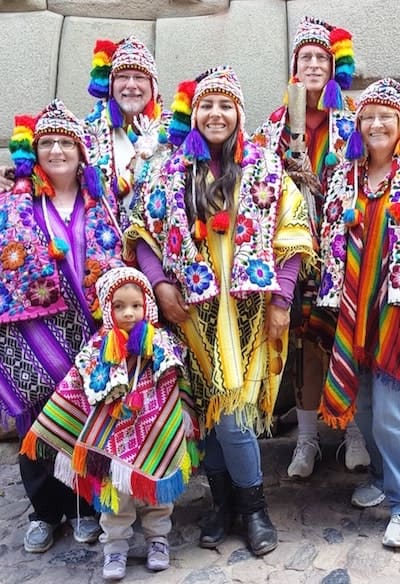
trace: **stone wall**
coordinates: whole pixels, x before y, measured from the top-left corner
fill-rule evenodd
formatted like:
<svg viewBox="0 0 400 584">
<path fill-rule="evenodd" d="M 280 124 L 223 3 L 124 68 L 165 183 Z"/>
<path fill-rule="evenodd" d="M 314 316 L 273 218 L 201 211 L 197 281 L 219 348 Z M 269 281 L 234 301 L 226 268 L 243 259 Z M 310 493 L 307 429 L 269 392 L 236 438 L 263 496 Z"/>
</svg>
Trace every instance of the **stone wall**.
<svg viewBox="0 0 400 584">
<path fill-rule="evenodd" d="M 295 29 L 302 15 L 312 15 L 352 31 L 356 53 L 357 71 L 354 87 L 356 92 L 374 80 L 384 76 L 400 77 L 397 41 L 400 37 L 400 19 L 396 18 L 391 0 L 272 0 L 0 0 L 0 105 L 0 164 L 8 161 L 7 146 L 15 113 L 37 113 L 55 96 L 60 97 L 77 115 L 84 116 L 90 109 L 94 100 L 86 93 L 95 39 L 107 38 L 117 41 L 130 34 L 135 34 L 154 52 L 159 69 L 160 87 L 166 106 L 171 103 L 176 83 L 185 78 L 191 78 L 208 67 L 223 63 L 232 64 L 241 79 L 247 106 L 247 128 L 251 131 L 280 103 L 287 83 L 290 50 Z"/>
</svg>

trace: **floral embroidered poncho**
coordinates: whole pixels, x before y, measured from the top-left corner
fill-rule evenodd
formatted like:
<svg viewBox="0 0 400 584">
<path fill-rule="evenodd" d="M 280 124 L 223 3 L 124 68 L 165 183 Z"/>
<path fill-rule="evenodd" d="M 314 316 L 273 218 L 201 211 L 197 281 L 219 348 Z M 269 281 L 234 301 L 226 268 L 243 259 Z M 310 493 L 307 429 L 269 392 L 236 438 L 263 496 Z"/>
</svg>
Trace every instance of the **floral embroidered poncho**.
<svg viewBox="0 0 400 584">
<path fill-rule="evenodd" d="M 192 238 L 185 207 L 186 163 L 181 148 L 156 173 L 154 184 L 148 189 L 144 202 L 143 217 L 132 217 L 133 223 L 125 234 L 128 248 L 138 237 L 146 240 L 161 259 L 166 275 L 178 281 L 183 295 L 190 306 L 189 318 L 180 325 L 180 331 L 189 347 L 190 374 L 198 412 L 205 428 L 209 430 L 223 412 L 236 413 L 241 423 L 253 425 L 261 432 L 269 428 L 274 404 L 283 368 L 273 366 L 286 358 L 287 338 L 283 339 L 279 350 L 265 338 L 266 307 L 273 293 L 280 291 L 276 266 L 296 254 L 302 254 L 305 270 L 314 260 L 314 256 L 304 200 L 292 181 L 283 172 L 279 157 L 246 140 L 244 147 L 241 178 L 234 192 L 235 209 L 231 214 L 229 228 L 226 233 L 216 233 L 211 226 L 211 218 L 207 223 L 207 237 L 199 243 Z"/>
</svg>

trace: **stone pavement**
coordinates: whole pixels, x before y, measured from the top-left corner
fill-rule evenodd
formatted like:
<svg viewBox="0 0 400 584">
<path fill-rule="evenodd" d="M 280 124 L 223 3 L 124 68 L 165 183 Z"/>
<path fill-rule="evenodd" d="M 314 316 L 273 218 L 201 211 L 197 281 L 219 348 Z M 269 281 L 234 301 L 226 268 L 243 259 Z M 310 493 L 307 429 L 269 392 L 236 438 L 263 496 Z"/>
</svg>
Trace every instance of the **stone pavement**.
<svg viewBox="0 0 400 584">
<path fill-rule="evenodd" d="M 352 509 L 349 501 L 353 488 L 367 477 L 362 473 L 350 473 L 344 469 L 343 458 L 337 463 L 335 454 L 340 438 L 339 433 L 322 427 L 323 459 L 310 479 L 299 481 L 288 479 L 286 471 L 295 442 L 293 430 L 275 438 L 260 440 L 265 478 L 265 488 L 271 517 L 278 530 L 279 542 L 278 548 L 262 558 L 254 558 L 246 548 L 239 531 L 233 535 L 216 550 L 204 550 L 197 546 L 199 530 L 198 524 L 208 508 L 209 496 L 205 478 L 200 475 L 192 479 L 188 490 L 176 506 L 174 513 L 174 527 L 170 536 L 171 552 L 171 567 L 164 573 L 151 573 L 145 569 L 143 539 L 139 530 L 135 536 L 129 556 L 127 574 L 124 583 L 209 584 L 400 584 L 400 553 L 382 547 L 381 540 L 389 515 L 389 509 L 385 505 L 365 510 Z M 29 506 L 19 477 L 16 442 L 0 442 L 0 584 L 102 584 L 102 549 L 100 544 L 88 545 L 75 543 L 68 526 L 64 525 L 57 531 L 55 545 L 44 554 L 29 554 L 23 550 L 23 539 L 28 521 Z"/>
</svg>

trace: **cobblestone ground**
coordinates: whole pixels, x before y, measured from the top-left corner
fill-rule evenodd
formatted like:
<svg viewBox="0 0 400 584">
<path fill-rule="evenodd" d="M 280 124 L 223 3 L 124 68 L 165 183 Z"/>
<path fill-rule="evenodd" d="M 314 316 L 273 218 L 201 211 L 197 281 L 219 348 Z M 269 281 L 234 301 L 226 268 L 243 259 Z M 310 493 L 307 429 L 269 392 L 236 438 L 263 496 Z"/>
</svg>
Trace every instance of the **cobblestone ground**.
<svg viewBox="0 0 400 584">
<path fill-rule="evenodd" d="M 138 528 L 129 555 L 127 575 L 123 583 L 209 584 L 398 584 L 400 580 L 400 554 L 382 547 L 381 540 L 389 515 L 389 509 L 383 504 L 375 508 L 360 510 L 350 507 L 351 490 L 367 477 L 362 473 L 350 473 L 344 469 L 343 459 L 336 461 L 335 454 L 340 438 L 338 433 L 322 428 L 323 458 L 312 477 L 301 482 L 287 478 L 286 471 L 295 442 L 292 431 L 278 437 L 261 441 L 266 493 L 271 517 L 278 530 L 279 547 L 271 553 L 258 560 L 248 551 L 238 529 L 216 551 L 198 548 L 199 523 L 208 509 L 209 494 L 204 477 L 200 475 L 192 479 L 188 490 L 176 506 L 174 513 L 174 527 L 170 537 L 171 551 L 171 568 L 162 573 L 151 573 L 145 569 L 143 539 Z M 29 507 L 19 475 L 17 460 L 18 442 L 0 442 L 0 584 L 96 584 L 101 583 L 102 551 L 100 543 L 89 546 L 75 542 L 67 525 L 61 526 L 57 532 L 54 546 L 44 554 L 29 554 L 23 550 L 23 538 L 28 522 Z"/>
</svg>

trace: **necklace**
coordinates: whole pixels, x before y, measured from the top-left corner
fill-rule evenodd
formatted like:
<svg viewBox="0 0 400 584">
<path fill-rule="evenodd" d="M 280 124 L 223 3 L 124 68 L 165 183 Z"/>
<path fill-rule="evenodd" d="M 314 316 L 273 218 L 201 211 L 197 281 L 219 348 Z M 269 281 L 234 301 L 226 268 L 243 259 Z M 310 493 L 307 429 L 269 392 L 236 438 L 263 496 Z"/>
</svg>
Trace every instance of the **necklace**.
<svg viewBox="0 0 400 584">
<path fill-rule="evenodd" d="M 394 165 L 392 164 L 390 171 L 386 175 L 379 183 L 375 190 L 371 190 L 369 185 L 368 166 L 368 160 L 364 167 L 363 190 L 367 198 L 372 199 L 376 199 L 382 196 L 386 191 L 394 175 Z"/>
</svg>

